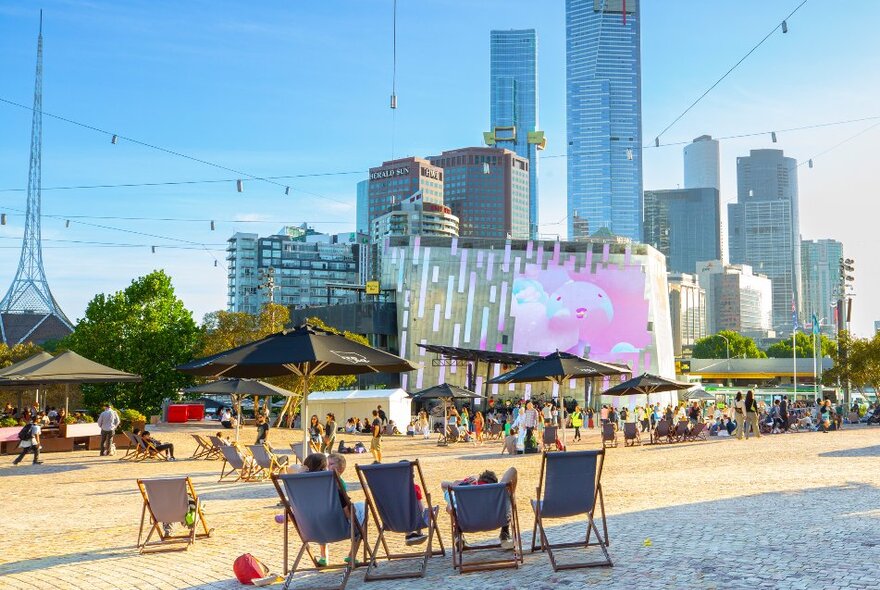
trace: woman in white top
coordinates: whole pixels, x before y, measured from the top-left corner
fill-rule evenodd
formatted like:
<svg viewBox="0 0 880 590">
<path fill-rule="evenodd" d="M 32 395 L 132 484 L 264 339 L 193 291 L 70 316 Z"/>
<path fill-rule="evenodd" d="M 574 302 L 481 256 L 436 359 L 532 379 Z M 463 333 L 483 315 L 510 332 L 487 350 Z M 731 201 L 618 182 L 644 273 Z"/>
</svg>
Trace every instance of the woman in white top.
<svg viewBox="0 0 880 590">
<path fill-rule="evenodd" d="M 744 431 L 746 419 L 746 414 L 745 401 L 744 403 L 742 392 L 737 392 L 734 404 L 734 413 L 736 424 L 736 433 L 738 439 L 742 439 L 744 435 Z"/>
</svg>

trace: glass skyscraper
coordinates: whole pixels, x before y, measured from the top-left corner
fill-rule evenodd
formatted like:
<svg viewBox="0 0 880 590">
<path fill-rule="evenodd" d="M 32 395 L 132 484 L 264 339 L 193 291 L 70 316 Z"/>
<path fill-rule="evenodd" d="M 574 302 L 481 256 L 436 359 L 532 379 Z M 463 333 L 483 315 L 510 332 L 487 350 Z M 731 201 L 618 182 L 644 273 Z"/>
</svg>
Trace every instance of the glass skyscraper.
<svg viewBox="0 0 880 590">
<path fill-rule="evenodd" d="M 640 0 L 566 0 L 567 108 L 567 128 L 568 232 L 572 236 L 574 215 L 587 222 L 591 234 L 604 227 L 618 235 L 640 240 L 642 236 L 641 71 L 640 64 Z"/>
<path fill-rule="evenodd" d="M 840 261 L 844 256 L 842 242 L 830 239 L 802 240 L 801 245 L 801 258 L 803 293 L 803 309 L 805 322 L 810 321 L 814 313 L 819 320 L 826 319 L 823 325 L 826 331 L 833 333 L 835 328 L 831 304 L 835 302 L 835 294 L 839 289 L 839 267 Z"/>
<path fill-rule="evenodd" d="M 486 145 L 508 149 L 529 160 L 529 237 L 536 238 L 538 230 L 537 216 L 538 202 L 538 162 L 537 151 L 545 147 L 544 133 L 538 131 L 537 60 L 537 42 L 535 29 L 520 30 L 490 31 L 490 131 L 484 134 Z"/>
<path fill-rule="evenodd" d="M 783 155 L 783 150 L 761 149 L 751 151 L 749 156 L 737 158 L 737 203 L 728 205 L 729 243 L 731 264 L 750 264 L 756 272 L 767 275 L 772 280 L 773 314 L 773 328 L 778 332 L 791 334 L 793 324 L 793 313 L 801 313 L 801 271 L 802 267 L 798 204 L 797 160 Z"/>
<path fill-rule="evenodd" d="M 720 205 L 719 191 L 714 188 L 692 188 L 667 190 L 645 191 L 644 200 L 644 242 L 653 246 L 667 257 L 667 271 L 675 273 L 697 273 L 697 261 L 722 259 Z"/>
</svg>

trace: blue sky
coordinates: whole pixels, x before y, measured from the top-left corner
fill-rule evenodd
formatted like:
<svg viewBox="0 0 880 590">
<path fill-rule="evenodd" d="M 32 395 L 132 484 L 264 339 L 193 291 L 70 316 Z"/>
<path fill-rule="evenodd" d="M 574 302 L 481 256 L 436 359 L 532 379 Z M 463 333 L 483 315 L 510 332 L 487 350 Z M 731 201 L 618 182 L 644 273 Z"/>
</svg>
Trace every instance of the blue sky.
<svg viewBox="0 0 880 590">
<path fill-rule="evenodd" d="M 44 110 L 256 175 L 293 175 L 367 170 L 393 155 L 426 155 L 478 143 L 488 123 L 489 31 L 494 28 L 537 28 L 539 39 L 540 124 L 548 136 L 547 156 L 565 154 L 564 2 L 560 0 L 398 0 L 398 109 L 393 119 L 388 103 L 391 86 L 391 0 L 335 0 L 240 2 L 101 1 L 47 0 L 40 2 L 0 0 L 0 98 L 31 104 L 39 8 L 44 8 Z M 278 186 L 251 180 L 240 195 L 232 182 L 142 188 L 44 190 L 43 201 L 43 225 L 45 267 L 56 297 L 70 316 L 79 318 L 93 293 L 115 291 L 153 268 L 166 268 L 195 317 L 226 305 L 223 243 L 235 231 L 275 232 L 284 222 L 309 222 L 325 232 L 353 229 L 355 185 L 361 174 L 292 179 L 290 197 Z M 664 141 L 686 141 L 704 133 L 722 136 L 879 115 L 875 24 L 880 16 L 880 2 L 853 0 L 841 11 L 811 0 L 789 21 L 789 34 L 776 33 L 738 69 L 664 136 Z M 643 130 L 647 143 L 800 2 L 793 0 L 644 0 L 642 20 Z M 804 238 L 837 238 L 857 261 L 856 331 L 867 335 L 880 312 L 875 296 L 880 279 L 869 272 L 876 245 L 873 161 L 880 132 L 878 127 L 800 167 L 801 229 Z M 113 146 L 106 136 L 46 117 L 44 121 L 43 187 L 228 179 L 237 175 L 122 141 Z M 5 289 L 17 266 L 24 193 L 7 190 L 26 186 L 30 112 L 0 103 L 0 209 L 9 214 L 9 224 L 0 227 L 0 286 Z M 722 142 L 722 201 L 735 200 L 735 158 L 755 148 L 778 147 L 802 161 L 813 157 L 875 123 L 867 122 L 782 134 L 775 146 L 768 136 Z M 541 233 L 553 236 L 565 232 L 565 157 L 547 158 L 541 163 Z M 680 146 L 645 151 L 645 188 L 672 188 L 683 182 Z M 73 215 L 215 219 L 216 232 L 204 221 L 103 220 L 65 217 Z M 98 247 L 49 240 L 85 240 L 142 247 Z"/>
</svg>

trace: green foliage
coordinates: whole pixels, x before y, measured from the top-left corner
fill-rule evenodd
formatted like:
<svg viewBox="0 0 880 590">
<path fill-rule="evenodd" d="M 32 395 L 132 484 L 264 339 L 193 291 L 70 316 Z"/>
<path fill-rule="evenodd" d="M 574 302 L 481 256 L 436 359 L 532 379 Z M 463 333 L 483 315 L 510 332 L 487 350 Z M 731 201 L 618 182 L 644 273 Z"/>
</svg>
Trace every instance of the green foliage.
<svg viewBox="0 0 880 590">
<path fill-rule="evenodd" d="M 812 358 L 814 355 L 814 345 L 813 336 L 799 332 L 795 336 L 795 341 L 798 358 Z M 793 355 L 791 339 L 784 339 L 768 347 L 766 351 L 767 356 L 771 358 L 792 358 Z M 836 348 L 836 342 L 824 335 L 820 335 L 821 341 L 820 348 L 822 353 L 822 357 L 832 356 Z"/>
<path fill-rule="evenodd" d="M 872 339 L 862 339 L 854 338 L 846 331 L 839 334 L 840 351 L 834 350 L 831 356 L 834 361 L 834 367 L 823 374 L 823 381 L 830 385 L 842 384 L 848 381 L 855 389 L 861 389 L 867 386 L 880 390 L 880 334 L 876 334 Z"/>
<path fill-rule="evenodd" d="M 69 415 L 64 418 L 64 423 L 67 424 L 75 424 L 77 421 L 75 417 L 71 415 Z"/>
<path fill-rule="evenodd" d="M 692 358 L 725 359 L 728 355 L 728 349 L 730 358 L 767 358 L 766 354 L 758 348 L 754 340 L 731 330 L 722 330 L 716 334 L 699 340 L 695 343 L 692 353 Z"/>
<path fill-rule="evenodd" d="M 141 422 L 146 423 L 146 416 L 136 410 L 131 409 L 127 409 L 120 412 L 120 424 L 119 431 L 131 431 L 134 423 Z"/>
<path fill-rule="evenodd" d="M 24 360 L 40 352 L 44 349 L 31 342 L 21 344 L 17 344 L 12 347 L 0 342 L 0 368 L 4 368 L 22 360 Z"/>
<path fill-rule="evenodd" d="M 83 400 L 88 407 L 97 409 L 105 400 L 110 400 L 114 406 L 134 408 L 147 413 L 158 413 L 162 400 L 175 394 L 178 389 L 192 384 L 192 378 L 175 370 L 175 366 L 190 361 L 201 348 L 201 332 L 181 300 L 176 297 L 170 277 L 162 271 L 155 271 L 133 281 L 129 287 L 112 295 L 97 294 L 87 306 L 84 318 L 79 321 L 73 333 L 58 345 L 73 350 L 88 358 L 115 368 L 141 375 L 144 381 L 138 383 L 83 386 Z"/>
<path fill-rule="evenodd" d="M 0 427 L 10 427 L 17 426 L 19 423 L 17 419 L 10 417 L 7 417 L 0 419 Z"/>
</svg>

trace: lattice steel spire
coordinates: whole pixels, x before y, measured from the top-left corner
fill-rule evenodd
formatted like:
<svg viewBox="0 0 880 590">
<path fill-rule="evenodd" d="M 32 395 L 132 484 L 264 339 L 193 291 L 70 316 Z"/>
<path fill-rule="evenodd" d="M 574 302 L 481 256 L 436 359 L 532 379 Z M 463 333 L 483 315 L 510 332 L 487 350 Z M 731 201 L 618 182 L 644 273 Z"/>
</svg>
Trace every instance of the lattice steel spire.
<svg viewBox="0 0 880 590">
<path fill-rule="evenodd" d="M 29 340 L 37 329 L 47 323 L 56 324 L 60 322 L 68 331 L 72 330 L 72 324 L 61 310 L 50 291 L 43 266 L 41 246 L 41 153 L 42 131 L 42 64 L 43 44 L 41 11 L 37 50 L 37 54 L 27 197 L 26 216 L 20 262 L 11 286 L 0 303 L 0 335 L 5 343 L 12 345 Z"/>
</svg>

